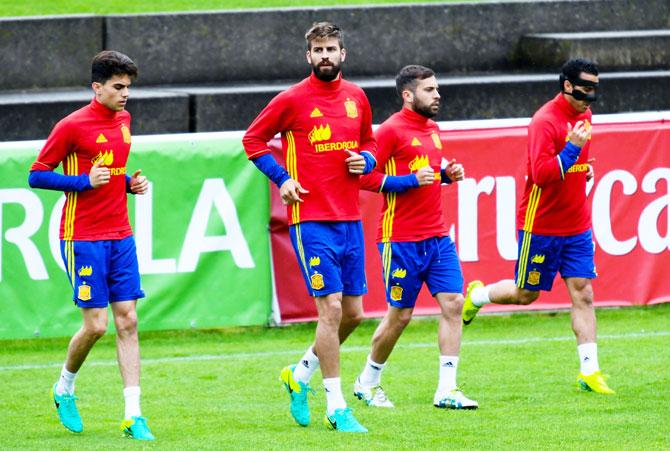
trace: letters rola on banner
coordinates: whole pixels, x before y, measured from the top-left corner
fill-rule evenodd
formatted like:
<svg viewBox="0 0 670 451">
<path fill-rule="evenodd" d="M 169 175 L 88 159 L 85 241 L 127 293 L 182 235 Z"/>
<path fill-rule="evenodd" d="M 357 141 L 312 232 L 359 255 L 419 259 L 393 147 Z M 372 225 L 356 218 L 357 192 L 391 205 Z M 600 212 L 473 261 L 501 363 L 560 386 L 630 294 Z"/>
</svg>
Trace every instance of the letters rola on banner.
<svg viewBox="0 0 670 451">
<path fill-rule="evenodd" d="M 588 185 L 588 202 L 592 204 L 597 277 L 593 282 L 596 306 L 618 306 L 670 302 L 670 278 L 666 275 L 670 262 L 670 125 L 668 113 L 656 115 L 627 115 L 595 116 L 590 157 L 594 159 L 595 181 Z M 516 207 L 522 195 L 526 171 L 527 122 L 515 120 L 513 125 L 490 128 L 489 121 L 441 124 L 445 158 L 455 158 L 465 166 L 466 180 L 443 188 L 444 215 L 461 258 L 465 281 L 480 279 L 487 283 L 514 277 L 514 267 L 517 254 Z M 276 290 L 283 322 L 316 318 L 315 305 L 306 292 L 287 233 L 285 208 L 273 189 L 271 229 L 274 265 L 282 264 L 282 270 L 275 273 Z M 367 315 L 382 316 L 386 310 L 380 258 L 374 242 L 382 195 L 362 192 L 360 198 L 366 242 L 366 268 L 369 292 L 363 299 Z M 552 292 L 545 292 L 531 307 L 486 305 L 486 311 L 563 308 L 570 305 L 569 296 L 559 275 L 555 279 Z M 421 314 L 434 314 L 440 311 L 424 287 L 414 312 Z"/>
<path fill-rule="evenodd" d="M 142 282 L 147 298 L 138 303 L 141 330 L 200 328 L 268 323 L 272 307 L 272 284 L 267 226 L 269 219 L 269 200 L 267 180 L 247 160 L 240 143 L 241 135 L 220 133 L 134 137 L 128 168 L 129 174 L 140 168 L 151 182 L 150 192 L 143 196 L 128 196 L 130 219 L 135 235 Z M 30 189 L 27 185 L 28 170 L 44 142 L 0 143 L 0 338 L 71 335 L 80 325 L 80 315 L 72 301 L 72 291 L 65 274 L 59 248 L 58 231 L 64 196 L 58 192 Z"/>
</svg>

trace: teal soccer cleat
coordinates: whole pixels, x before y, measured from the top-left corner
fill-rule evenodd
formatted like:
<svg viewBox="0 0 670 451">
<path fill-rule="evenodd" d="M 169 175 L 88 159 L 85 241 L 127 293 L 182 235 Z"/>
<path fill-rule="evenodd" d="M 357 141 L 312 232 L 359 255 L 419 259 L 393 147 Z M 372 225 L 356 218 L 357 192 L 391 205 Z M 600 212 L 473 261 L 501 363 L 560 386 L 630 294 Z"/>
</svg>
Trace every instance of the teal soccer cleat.
<svg viewBox="0 0 670 451">
<path fill-rule="evenodd" d="M 81 433 L 83 430 L 83 424 L 75 402 L 78 398 L 73 395 L 68 394 L 58 395 L 56 393 L 56 384 L 54 384 L 51 391 L 52 397 L 60 420 L 64 427 L 70 431 L 76 433 Z"/>
<path fill-rule="evenodd" d="M 290 411 L 292 416 L 298 425 L 305 427 L 309 425 L 310 421 L 310 414 L 307 396 L 309 392 L 313 392 L 309 385 L 295 380 L 293 375 L 296 365 L 291 365 L 281 369 L 280 378 L 290 396 Z"/>
<path fill-rule="evenodd" d="M 332 416 L 326 415 L 324 422 L 329 429 L 344 432 L 368 432 L 367 428 L 361 425 L 353 415 L 352 409 L 348 408 L 343 409 L 336 409 Z"/>
<path fill-rule="evenodd" d="M 138 440 L 143 440 L 148 441 L 155 440 L 154 436 L 149 429 L 146 422 L 146 418 L 139 416 L 134 416 L 130 419 L 127 419 L 123 421 L 121 425 L 121 429 L 126 437 Z"/>
</svg>

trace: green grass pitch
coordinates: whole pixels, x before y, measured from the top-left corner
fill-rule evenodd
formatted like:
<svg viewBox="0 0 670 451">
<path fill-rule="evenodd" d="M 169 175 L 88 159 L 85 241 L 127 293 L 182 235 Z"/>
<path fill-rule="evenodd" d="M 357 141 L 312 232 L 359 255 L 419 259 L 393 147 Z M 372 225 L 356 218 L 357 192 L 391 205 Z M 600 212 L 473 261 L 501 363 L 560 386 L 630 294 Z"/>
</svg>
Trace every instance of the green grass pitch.
<svg viewBox="0 0 670 451">
<path fill-rule="evenodd" d="M 397 408 L 377 410 L 362 406 L 352 395 L 352 383 L 363 365 L 376 321 L 367 321 L 356 331 L 342 349 L 342 378 L 345 397 L 361 422 L 371 431 L 367 434 L 344 434 L 328 431 L 322 423 L 326 403 L 319 372 L 311 382 L 318 392 L 311 400 L 312 426 L 302 428 L 294 424 L 288 413 L 288 398 L 277 378 L 282 367 L 297 360 L 313 337 L 314 323 L 278 328 L 244 328 L 215 331 L 141 332 L 143 364 L 142 408 L 157 439 L 156 443 L 138 443 L 122 438 L 118 427 L 123 414 L 122 386 L 115 360 L 114 336 L 106 336 L 93 350 L 76 383 L 85 430 L 78 436 L 61 427 L 48 393 L 59 374 L 68 339 L 38 339 L 1 342 L 0 377 L 4 393 L 0 442 L 1 449 L 127 449 L 148 448 L 181 450 L 190 449 L 575 449 L 669 449 L 667 409 L 670 404 L 669 304 L 655 307 L 599 310 L 599 357 L 602 369 L 611 375 L 609 383 L 618 393 L 611 397 L 577 391 L 575 380 L 579 366 L 568 313 L 548 314 L 524 314 L 479 317 L 465 330 L 458 376 L 466 394 L 481 402 L 479 411 L 442 411 L 431 406 L 438 375 L 435 318 L 416 319 L 409 326 L 390 359 L 381 381 Z"/>
</svg>

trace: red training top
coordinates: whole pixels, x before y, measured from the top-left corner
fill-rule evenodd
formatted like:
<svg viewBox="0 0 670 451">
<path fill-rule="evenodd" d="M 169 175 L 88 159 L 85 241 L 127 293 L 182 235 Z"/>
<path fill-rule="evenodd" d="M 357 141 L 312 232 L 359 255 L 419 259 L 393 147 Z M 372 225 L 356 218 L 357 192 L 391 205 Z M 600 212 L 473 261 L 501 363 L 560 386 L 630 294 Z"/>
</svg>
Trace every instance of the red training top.
<svg viewBox="0 0 670 451">
<path fill-rule="evenodd" d="M 375 135 L 378 144 L 377 167 L 371 174 L 361 177 L 361 188 L 372 191 L 381 191 L 386 175 L 401 176 L 413 173 L 422 167 L 431 166 L 436 173 L 436 180 L 432 185 L 412 188 L 403 193 L 385 192 L 383 207 L 379 223 L 377 238 L 378 242 L 399 242 L 418 241 L 429 238 L 448 235 L 448 229 L 444 221 L 439 177 L 442 157 L 442 145 L 439 135 L 439 128 L 435 122 L 407 108 L 403 108 L 400 112 L 395 113 L 376 130 Z"/>
<path fill-rule="evenodd" d="M 94 98 L 90 104 L 70 114 L 56 124 L 35 162 L 31 166 L 30 171 L 52 171 L 62 163 L 64 175 L 75 175 L 88 174 L 96 160 L 102 160 L 101 166 L 109 167 L 111 174 L 110 182 L 97 188 L 79 192 L 66 192 L 66 202 L 63 208 L 59 237 L 63 240 L 85 241 L 122 239 L 132 235 L 128 217 L 126 191 L 126 164 L 131 146 L 130 115 L 126 110 L 117 112 L 107 108 Z"/>
<path fill-rule="evenodd" d="M 575 125 L 577 121 L 584 121 L 588 130 L 591 129 L 592 113 L 590 109 L 583 113 L 576 111 L 559 92 L 556 97 L 542 106 L 534 115 L 528 129 L 528 148 L 527 177 L 524 194 L 517 215 L 517 228 L 524 231 L 542 235 L 567 236 L 580 234 L 591 228 L 591 212 L 586 200 L 586 173 L 588 169 L 588 157 L 590 145 L 590 138 L 581 150 L 579 158 L 571 168 L 562 168 L 558 155 L 568 142 L 567 124 Z"/>
<path fill-rule="evenodd" d="M 243 139 L 243 144 L 249 160 L 270 152 L 267 143 L 276 133 L 280 132 L 286 168 L 291 177 L 310 193 L 300 195 L 304 202 L 288 206 L 289 225 L 307 221 L 339 221 L 360 220 L 358 175 L 349 174 L 345 159 L 350 156 L 345 150 L 359 152 L 364 150 L 376 154 L 376 147 L 371 128 L 372 117 L 368 99 L 360 87 L 341 78 L 331 82 L 322 81 L 312 75 L 276 96 L 257 117 L 249 127 Z"/>
</svg>

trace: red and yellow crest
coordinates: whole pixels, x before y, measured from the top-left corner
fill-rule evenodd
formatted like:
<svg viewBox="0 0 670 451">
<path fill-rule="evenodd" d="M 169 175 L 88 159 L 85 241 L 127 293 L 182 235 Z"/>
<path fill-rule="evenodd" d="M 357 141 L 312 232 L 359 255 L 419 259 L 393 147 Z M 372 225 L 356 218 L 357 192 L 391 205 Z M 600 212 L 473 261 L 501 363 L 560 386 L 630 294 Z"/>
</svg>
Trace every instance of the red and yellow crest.
<svg viewBox="0 0 670 451">
<path fill-rule="evenodd" d="M 325 284 L 324 283 L 323 275 L 319 273 L 315 273 L 310 277 L 311 285 L 312 289 L 316 290 L 320 290 L 324 288 Z"/>
<path fill-rule="evenodd" d="M 346 111 L 347 117 L 352 118 L 357 118 L 358 114 L 357 107 L 355 102 L 349 98 L 347 98 L 347 99 L 344 103 L 344 104 Z"/>
<path fill-rule="evenodd" d="M 540 283 L 540 279 L 541 273 L 537 271 L 530 271 L 528 275 L 528 279 L 527 281 L 529 285 L 537 285 Z"/>
<path fill-rule="evenodd" d="M 391 294 L 391 299 L 395 301 L 400 301 L 402 298 L 403 289 L 401 286 L 395 285 L 397 286 L 392 286 L 391 289 L 390 296 Z"/>
<path fill-rule="evenodd" d="M 77 296 L 79 300 L 83 301 L 87 301 L 91 299 L 91 286 L 87 285 L 83 284 L 85 285 L 80 285 L 78 288 L 78 292 Z"/>
<path fill-rule="evenodd" d="M 121 129 L 121 130 L 123 137 L 124 143 L 129 144 L 131 143 L 131 134 L 129 128 L 124 124 L 122 124 Z"/>
</svg>

